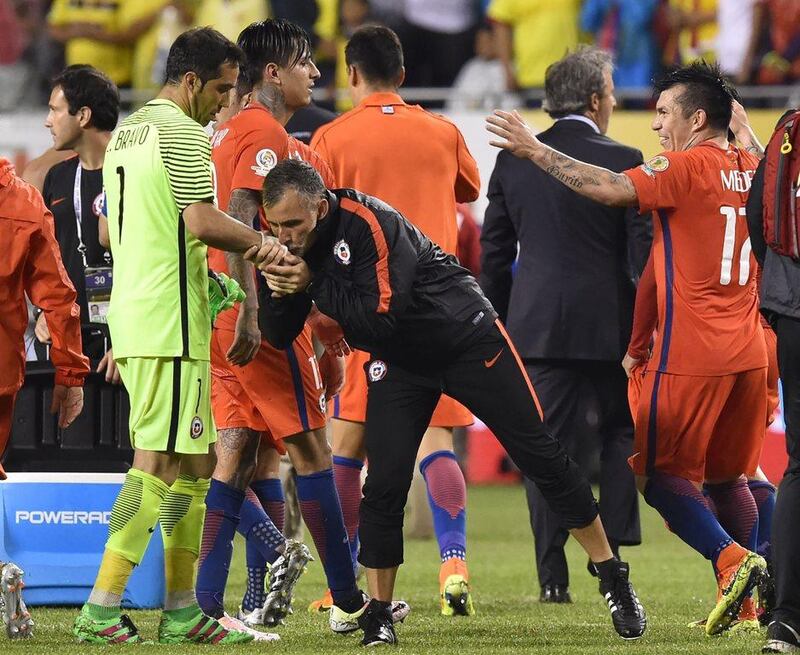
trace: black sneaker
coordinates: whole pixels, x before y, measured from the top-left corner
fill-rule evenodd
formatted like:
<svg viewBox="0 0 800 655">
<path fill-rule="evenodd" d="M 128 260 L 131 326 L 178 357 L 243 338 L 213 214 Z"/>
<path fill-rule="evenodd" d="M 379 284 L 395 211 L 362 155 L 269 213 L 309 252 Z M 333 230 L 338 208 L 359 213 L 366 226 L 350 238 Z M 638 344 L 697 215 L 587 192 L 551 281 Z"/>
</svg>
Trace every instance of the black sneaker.
<svg viewBox="0 0 800 655">
<path fill-rule="evenodd" d="M 775 604 L 775 590 L 772 566 L 769 562 L 767 568 L 767 573 L 760 578 L 757 587 L 758 596 L 757 611 L 759 621 L 762 626 L 768 626 L 772 621 L 772 614 Z"/>
<path fill-rule="evenodd" d="M 362 640 L 362 645 L 367 646 L 376 646 L 388 644 L 396 644 L 397 640 L 390 606 L 373 599 L 370 601 L 365 610 L 358 619 L 358 624 L 365 634 Z"/>
<path fill-rule="evenodd" d="M 541 586 L 539 602 L 544 603 L 552 603 L 563 604 L 572 603 L 571 596 L 567 585 L 549 584 Z"/>
<path fill-rule="evenodd" d="M 625 562 L 614 560 L 598 567 L 598 571 L 600 580 L 599 589 L 608 604 L 615 630 L 623 639 L 630 640 L 640 638 L 646 629 L 646 617 L 645 612 L 629 580 L 629 565 Z"/>
<path fill-rule="evenodd" d="M 800 652 L 800 633 L 796 630 L 787 624 L 779 621 L 774 621 L 769 624 L 767 631 L 767 641 L 761 651 L 763 653 L 787 653 Z"/>
</svg>

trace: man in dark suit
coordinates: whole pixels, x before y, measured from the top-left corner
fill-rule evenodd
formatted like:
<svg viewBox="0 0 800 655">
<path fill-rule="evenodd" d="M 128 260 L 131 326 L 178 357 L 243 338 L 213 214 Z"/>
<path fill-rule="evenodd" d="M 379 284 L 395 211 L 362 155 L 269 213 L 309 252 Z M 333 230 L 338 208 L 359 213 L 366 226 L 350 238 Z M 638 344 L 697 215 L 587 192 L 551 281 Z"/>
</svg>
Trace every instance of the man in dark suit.
<svg viewBox="0 0 800 655">
<path fill-rule="evenodd" d="M 546 424 L 574 458 L 585 463 L 598 437 L 600 442 L 600 512 L 612 548 L 641 543 L 635 478 L 627 463 L 633 444 L 633 425 L 627 402 L 627 380 L 621 364 L 631 333 L 635 280 L 646 262 L 651 240 L 650 220 L 624 208 L 607 207 L 581 197 L 527 161 L 501 151 L 489 183 L 487 208 L 481 239 L 483 251 L 481 285 L 509 330 L 538 393 Z M 611 58 L 595 48 L 580 48 L 547 69 L 545 110 L 557 121 L 538 136 L 541 141 L 573 157 L 619 172 L 642 163 L 642 153 L 605 137 L 614 104 Z M 542 602 L 570 602 L 568 570 L 563 548 L 568 536 L 558 517 L 548 509 L 535 484 L 525 481 L 535 546 Z"/>
</svg>

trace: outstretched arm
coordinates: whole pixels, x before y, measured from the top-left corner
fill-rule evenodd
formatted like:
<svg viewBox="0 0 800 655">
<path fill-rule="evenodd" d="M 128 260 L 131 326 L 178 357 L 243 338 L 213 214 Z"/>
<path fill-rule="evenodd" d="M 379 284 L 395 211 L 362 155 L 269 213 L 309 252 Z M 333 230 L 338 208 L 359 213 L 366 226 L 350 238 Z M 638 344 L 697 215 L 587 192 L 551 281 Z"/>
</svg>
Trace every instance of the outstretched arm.
<svg viewBox="0 0 800 655">
<path fill-rule="evenodd" d="M 540 142 L 530 128 L 516 111 L 510 112 L 496 110 L 492 116 L 487 117 L 486 129 L 503 140 L 492 140 L 489 144 L 507 150 L 518 157 L 529 159 L 550 175 L 583 196 L 602 204 L 614 206 L 638 206 L 638 199 L 634 185 L 627 175 L 579 161 L 565 155 Z"/>
</svg>

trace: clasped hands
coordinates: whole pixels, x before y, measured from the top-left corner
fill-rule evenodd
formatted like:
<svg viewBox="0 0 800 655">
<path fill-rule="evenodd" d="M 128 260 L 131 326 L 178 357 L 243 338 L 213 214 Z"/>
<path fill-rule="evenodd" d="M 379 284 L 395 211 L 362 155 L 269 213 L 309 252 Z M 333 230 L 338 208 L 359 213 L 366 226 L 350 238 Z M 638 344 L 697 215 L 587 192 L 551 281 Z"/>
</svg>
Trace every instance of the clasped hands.
<svg viewBox="0 0 800 655">
<path fill-rule="evenodd" d="M 272 297 L 280 297 L 304 291 L 312 281 L 312 274 L 305 261 L 289 252 L 287 247 L 283 245 L 274 237 L 262 232 L 262 241 L 261 246 L 253 246 L 244 253 L 244 258 L 252 263 L 260 270 L 272 292 Z"/>
</svg>

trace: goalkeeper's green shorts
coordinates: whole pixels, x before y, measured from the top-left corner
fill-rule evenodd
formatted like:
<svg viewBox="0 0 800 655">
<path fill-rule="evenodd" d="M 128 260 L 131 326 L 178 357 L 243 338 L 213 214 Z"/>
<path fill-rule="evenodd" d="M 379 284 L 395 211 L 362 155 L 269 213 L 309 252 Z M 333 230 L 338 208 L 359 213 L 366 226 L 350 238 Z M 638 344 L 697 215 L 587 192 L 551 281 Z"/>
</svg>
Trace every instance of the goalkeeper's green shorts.
<svg viewBox="0 0 800 655">
<path fill-rule="evenodd" d="M 210 362 L 185 358 L 129 357 L 116 360 L 123 381 L 130 397 L 130 415 L 129 420 L 130 440 L 133 447 L 142 450 L 188 454 L 206 454 L 217 438 L 210 402 Z"/>
</svg>

